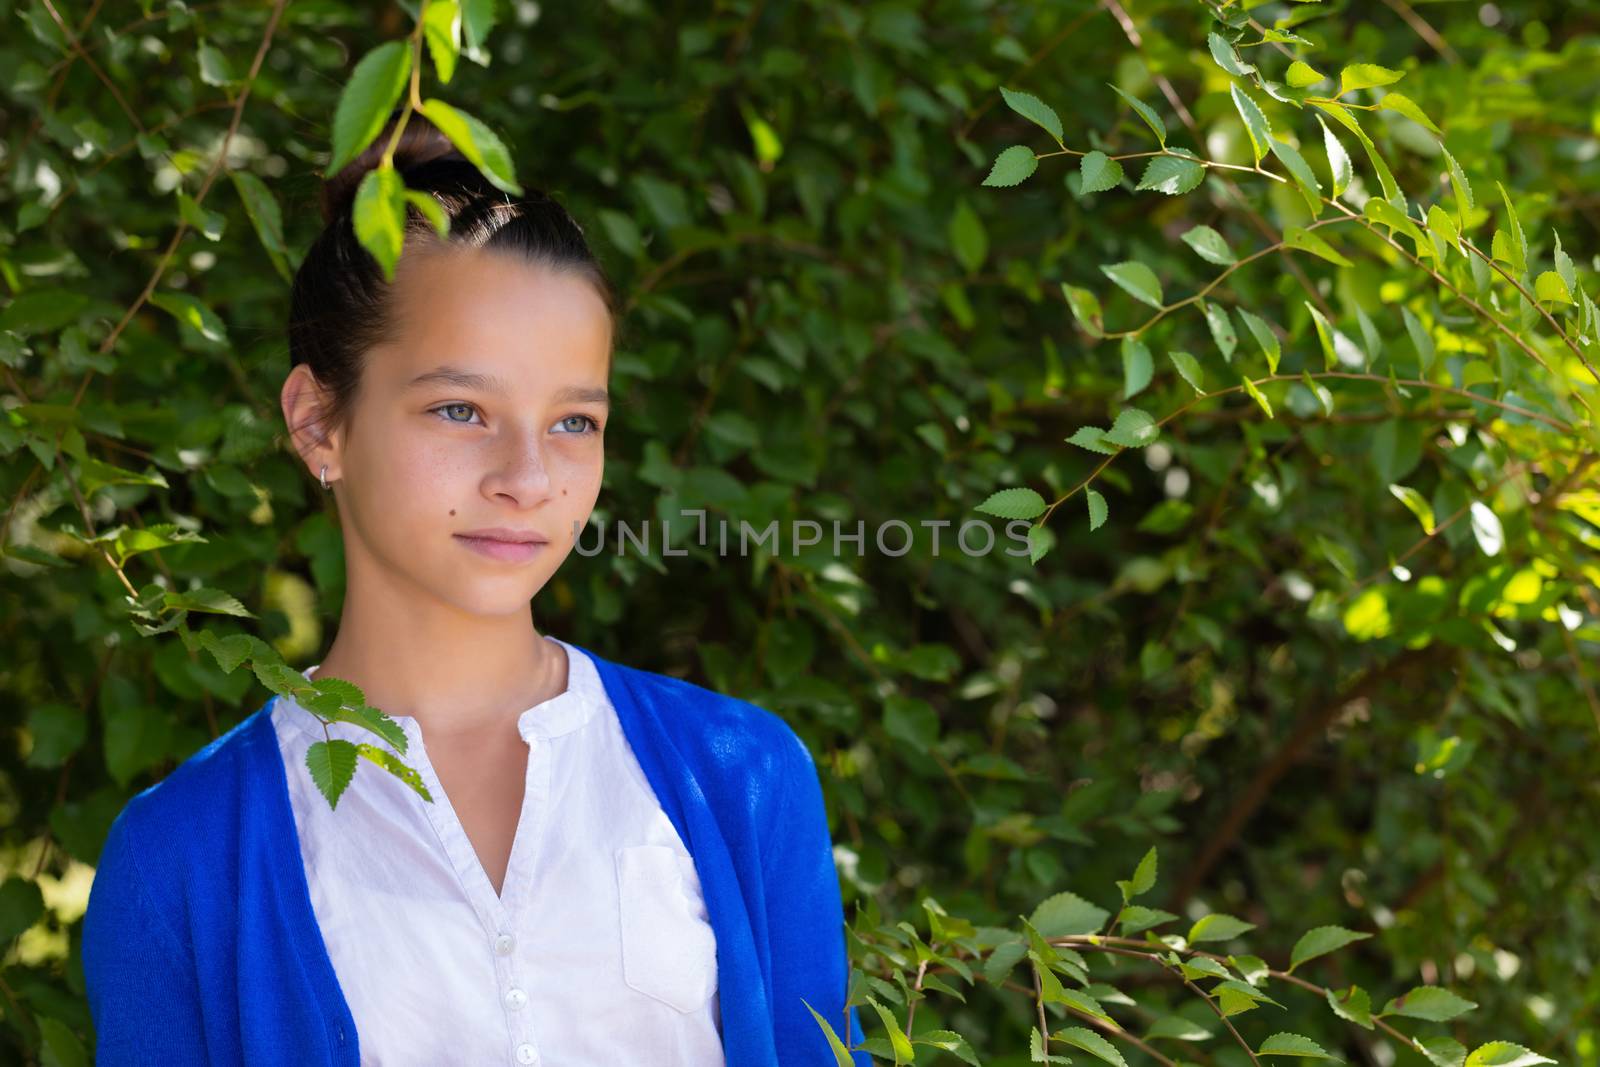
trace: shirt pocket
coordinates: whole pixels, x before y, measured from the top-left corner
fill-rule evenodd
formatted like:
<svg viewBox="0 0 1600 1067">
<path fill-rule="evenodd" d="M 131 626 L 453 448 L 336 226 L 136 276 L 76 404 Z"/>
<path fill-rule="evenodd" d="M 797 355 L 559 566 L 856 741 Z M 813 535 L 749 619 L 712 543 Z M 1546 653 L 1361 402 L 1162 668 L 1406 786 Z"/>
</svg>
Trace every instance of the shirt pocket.
<svg viewBox="0 0 1600 1067">
<path fill-rule="evenodd" d="M 716 943 L 690 857 L 667 845 L 634 845 L 615 850 L 624 981 L 630 987 L 685 1014 L 703 1006 L 717 988 Z"/>
</svg>

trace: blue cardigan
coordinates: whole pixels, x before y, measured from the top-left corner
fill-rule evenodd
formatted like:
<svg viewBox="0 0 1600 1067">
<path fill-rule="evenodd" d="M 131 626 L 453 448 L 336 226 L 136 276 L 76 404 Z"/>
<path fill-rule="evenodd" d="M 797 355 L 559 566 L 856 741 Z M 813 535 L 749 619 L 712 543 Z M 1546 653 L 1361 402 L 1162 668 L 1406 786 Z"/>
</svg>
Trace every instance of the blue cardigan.
<svg viewBox="0 0 1600 1067">
<path fill-rule="evenodd" d="M 269 702 L 181 763 L 165 779 L 134 796 L 114 820 L 100 857 L 85 916 L 81 955 L 97 1040 L 97 1064 L 281 1064 L 359 1067 L 358 1035 L 313 912 Z M 724 1053 L 728 1067 L 837 1065 L 825 1036 L 801 1000 L 808 1002 L 852 1045 L 863 1039 L 857 1008 L 844 1012 L 848 972 L 841 896 L 818 775 L 810 752 L 783 719 L 759 706 L 670 676 L 624 666 L 575 645 L 592 657 L 646 778 L 694 859 L 716 940 Z M 855 1052 L 855 1067 L 871 1067 L 867 1052 Z"/>
</svg>

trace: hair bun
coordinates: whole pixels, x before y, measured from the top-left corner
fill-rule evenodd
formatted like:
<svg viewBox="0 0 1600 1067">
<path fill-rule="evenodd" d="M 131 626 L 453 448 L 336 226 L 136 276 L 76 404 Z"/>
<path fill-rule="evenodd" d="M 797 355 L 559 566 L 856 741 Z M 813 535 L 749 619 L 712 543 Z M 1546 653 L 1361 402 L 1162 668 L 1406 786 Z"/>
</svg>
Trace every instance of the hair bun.
<svg viewBox="0 0 1600 1067">
<path fill-rule="evenodd" d="M 350 210 L 358 188 L 368 172 L 378 168 L 403 109 L 397 107 L 390 115 L 382 130 L 366 148 L 334 175 L 325 177 L 321 189 L 321 205 L 324 222 L 328 224 Z M 408 118 L 394 153 L 394 166 L 401 175 L 439 160 L 458 160 L 471 164 L 441 130 L 420 112 L 413 111 Z"/>
</svg>

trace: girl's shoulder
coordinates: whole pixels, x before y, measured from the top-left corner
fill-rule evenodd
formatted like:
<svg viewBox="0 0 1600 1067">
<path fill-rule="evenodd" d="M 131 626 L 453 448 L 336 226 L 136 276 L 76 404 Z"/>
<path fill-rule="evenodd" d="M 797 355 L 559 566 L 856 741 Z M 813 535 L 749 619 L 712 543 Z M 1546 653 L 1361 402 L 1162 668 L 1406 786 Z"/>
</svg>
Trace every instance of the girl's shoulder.
<svg viewBox="0 0 1600 1067">
<path fill-rule="evenodd" d="M 631 713 L 663 732 L 679 753 L 695 762 L 703 777 L 753 772 L 782 776 L 792 773 L 791 768 L 813 766 L 813 756 L 791 725 L 777 713 L 753 701 L 662 673 L 605 660 L 586 649 L 581 650 L 593 657 L 620 716 Z"/>
<path fill-rule="evenodd" d="M 228 834 L 238 832 L 240 812 L 257 808 L 263 798 L 250 796 L 251 788 L 272 784 L 260 774 L 272 765 L 263 762 L 262 755 L 278 756 L 275 746 L 269 753 L 261 747 L 275 741 L 270 720 L 271 698 L 263 706 L 186 757 L 161 779 L 132 796 L 115 817 L 109 834 L 131 834 L 146 847 L 160 852 L 180 866 L 216 852 L 215 845 Z"/>
</svg>

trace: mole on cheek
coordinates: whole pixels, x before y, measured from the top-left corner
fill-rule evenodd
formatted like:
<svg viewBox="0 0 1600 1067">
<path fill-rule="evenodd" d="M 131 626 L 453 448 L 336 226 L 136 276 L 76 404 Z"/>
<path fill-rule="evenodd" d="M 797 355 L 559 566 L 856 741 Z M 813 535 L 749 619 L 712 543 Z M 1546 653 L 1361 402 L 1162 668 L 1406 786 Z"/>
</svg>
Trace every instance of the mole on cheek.
<svg viewBox="0 0 1600 1067">
<path fill-rule="evenodd" d="M 450 509 L 449 515 L 454 516 L 456 513 L 455 509 Z"/>
</svg>

